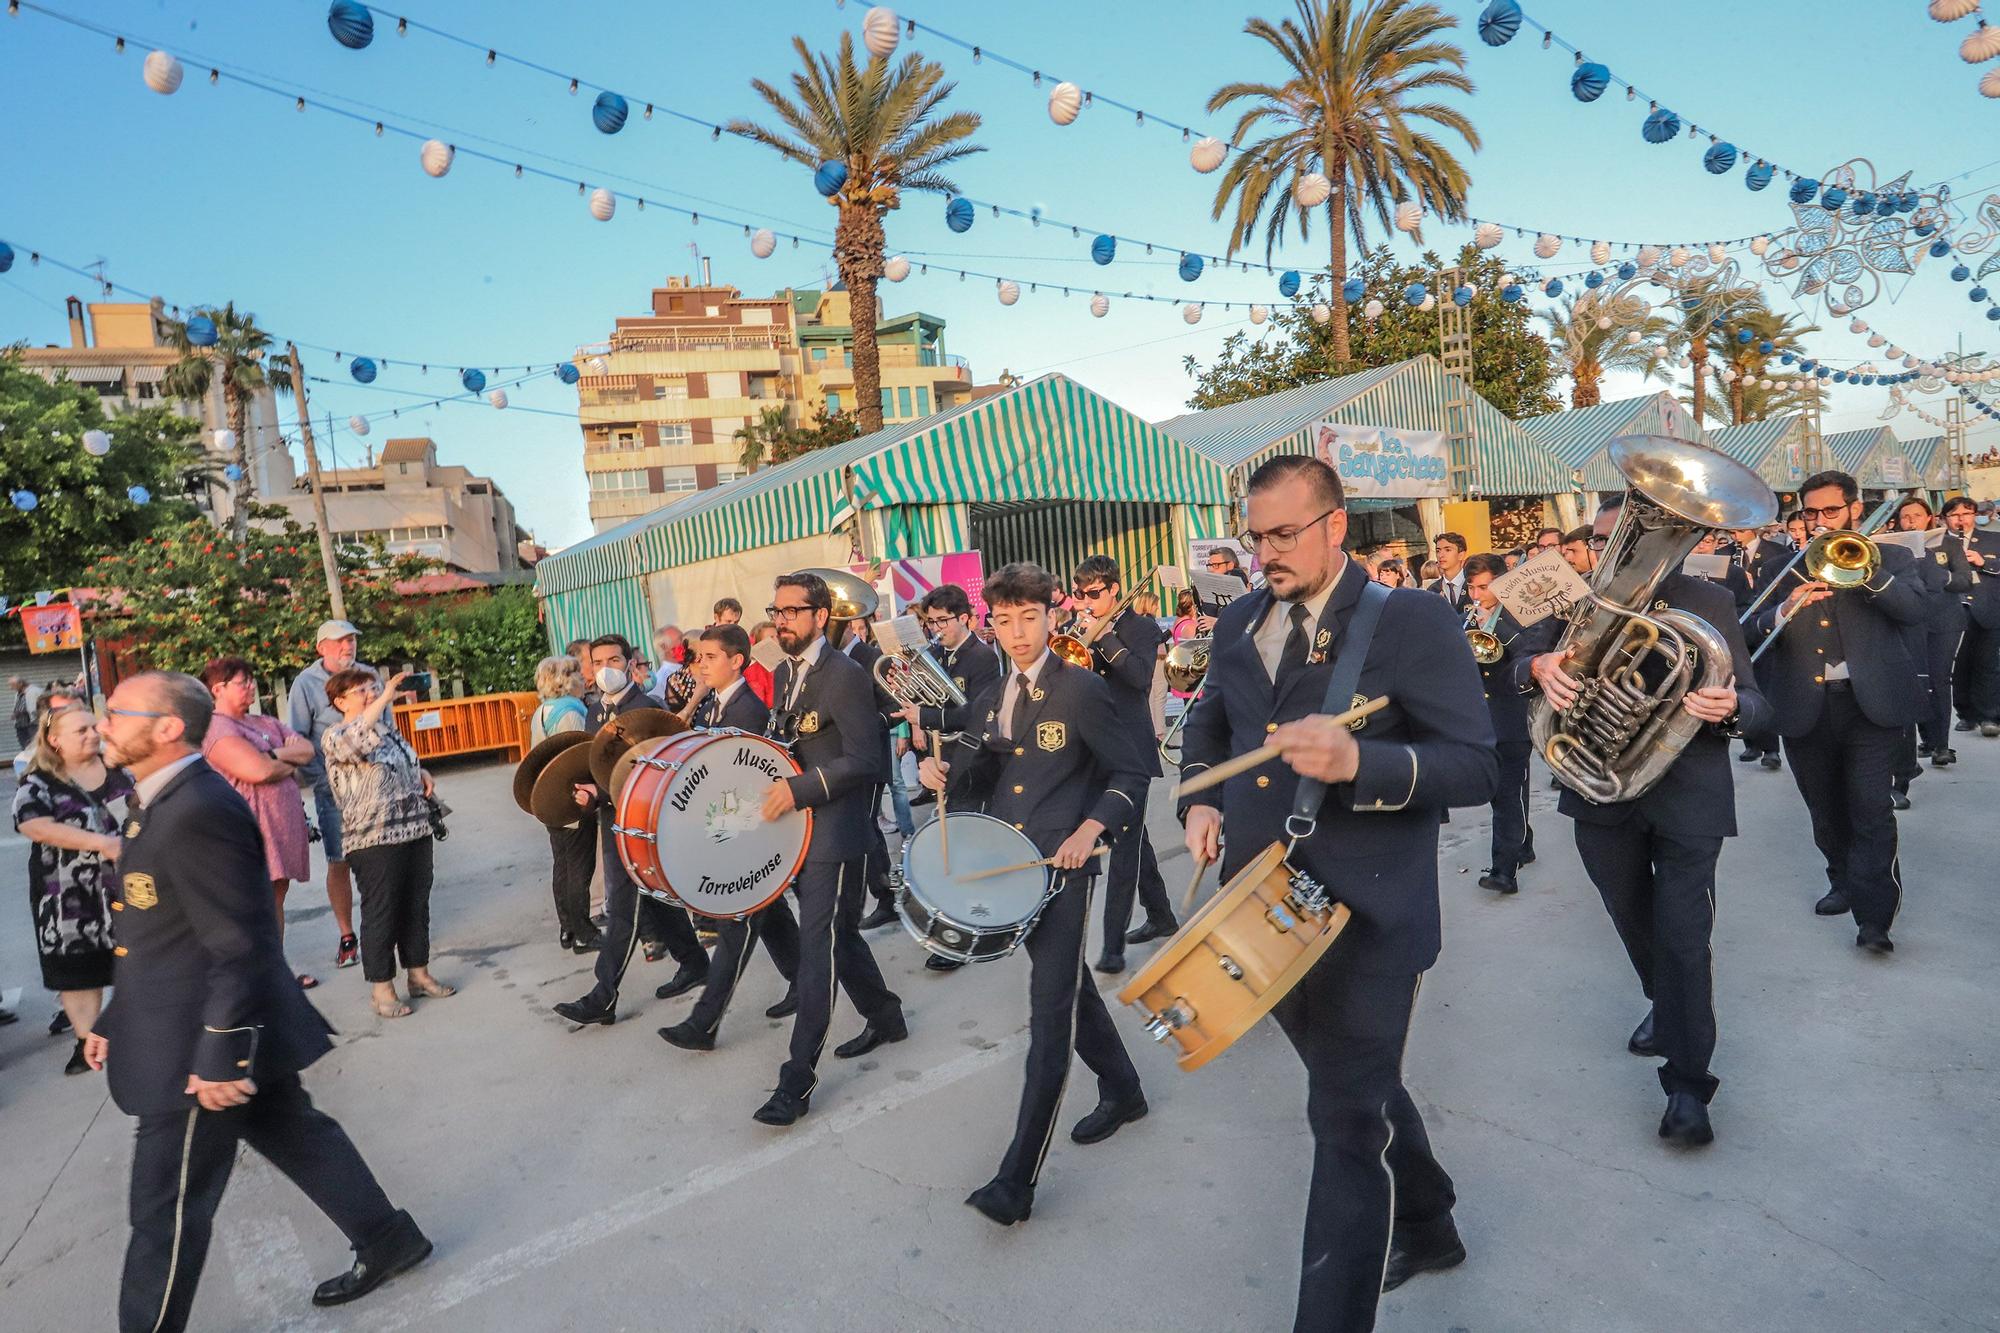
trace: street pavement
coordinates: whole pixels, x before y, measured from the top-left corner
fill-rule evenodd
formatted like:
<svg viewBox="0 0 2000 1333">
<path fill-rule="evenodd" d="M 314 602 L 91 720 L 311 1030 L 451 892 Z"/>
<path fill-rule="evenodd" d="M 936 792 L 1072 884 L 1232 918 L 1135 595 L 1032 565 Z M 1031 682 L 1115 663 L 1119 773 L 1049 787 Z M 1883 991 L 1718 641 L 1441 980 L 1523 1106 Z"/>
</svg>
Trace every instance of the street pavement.
<svg viewBox="0 0 2000 1333">
<path fill-rule="evenodd" d="M 1299 1062 L 1271 1023 L 1201 1071 L 1182 1073 L 1127 1009 L 1115 1013 L 1147 1085 L 1151 1116 L 1086 1149 L 1058 1133 L 1028 1225 L 999 1230 L 960 1202 L 990 1176 L 1012 1128 L 1025 1046 L 1025 956 L 938 977 L 899 929 L 870 937 L 910 1016 L 911 1038 L 852 1063 L 826 1056 L 811 1116 L 785 1132 L 751 1122 L 785 1054 L 786 1025 L 761 1016 L 782 988 L 767 959 L 754 961 L 714 1054 L 685 1054 L 654 1035 L 692 1003 L 651 998 L 672 965 L 635 963 L 617 1026 L 575 1032 L 548 1008 L 589 988 L 589 960 L 557 951 L 544 835 L 509 800 L 505 766 L 446 768 L 440 785 L 457 814 L 438 854 L 434 971 L 462 992 L 391 1023 L 373 1017 L 359 970 L 332 969 L 333 929 L 320 890 L 293 890 L 291 960 L 323 979 L 313 999 L 343 1035 L 305 1081 L 438 1244 L 432 1260 L 351 1308 L 314 1311 L 309 1289 L 349 1262 L 339 1233 L 261 1159 L 245 1154 L 224 1201 L 193 1317 L 196 1329 L 815 1330 L 1263 1330 L 1290 1326 L 1310 1151 Z M 2000 744 L 1967 737 L 1959 767 L 1925 774 L 1902 821 L 1905 898 L 1892 959 L 1857 951 L 1852 924 L 1812 916 L 1824 880 L 1790 775 L 1734 765 L 1744 834 L 1726 845 L 1719 889 L 1716 1144 L 1687 1153 L 1662 1146 L 1654 1067 L 1623 1048 L 1645 1004 L 1541 776 L 1533 793 L 1540 859 L 1508 900 L 1477 888 L 1487 835 L 1483 811 L 1459 812 L 1441 848 L 1446 951 L 1422 990 L 1406 1076 L 1457 1191 L 1469 1262 L 1385 1297 L 1380 1327 L 1430 1330 L 2000 1330 L 2000 1081 L 1994 1076 L 2000 900 L 1991 854 Z M 0 923 L 0 988 L 26 987 L 21 1020 L 0 1035 L 0 1330 L 73 1330 L 113 1323 L 132 1129 L 95 1076 L 64 1077 L 19 900 Z M 1159 784 L 1152 825 L 1171 893 L 1181 894 L 1189 871 Z M 1095 1103 L 1080 1064 L 1061 1117 L 1064 1129 Z M 831 1041 L 861 1026 L 843 999 Z M 26 847 L 0 833 L 0 859 L 19 865 Z"/>
</svg>

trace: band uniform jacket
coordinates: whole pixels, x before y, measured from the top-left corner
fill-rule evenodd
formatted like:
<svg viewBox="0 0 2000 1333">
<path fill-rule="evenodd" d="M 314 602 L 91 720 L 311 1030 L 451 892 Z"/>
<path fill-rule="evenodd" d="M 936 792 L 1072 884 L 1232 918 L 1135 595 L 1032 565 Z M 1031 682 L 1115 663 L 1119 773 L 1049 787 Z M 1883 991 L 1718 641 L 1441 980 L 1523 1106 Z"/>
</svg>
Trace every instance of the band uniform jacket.
<svg viewBox="0 0 2000 1333">
<path fill-rule="evenodd" d="M 1465 576 L 1462 568 L 1456 588 L 1447 585 L 1447 580 L 1441 577 L 1423 584 L 1423 590 L 1443 597 L 1461 617 L 1471 600 L 1464 590 Z"/>
<path fill-rule="evenodd" d="M 949 736 L 963 732 L 980 730 L 988 713 L 996 707 L 1004 685 L 1004 673 L 999 652 L 976 634 L 969 633 L 956 649 L 932 648 L 932 655 L 965 697 L 966 703 L 961 706 L 919 708 L 921 729 Z"/>
<path fill-rule="evenodd" d="M 709 729 L 734 729 L 758 735 L 766 734 L 770 711 L 745 681 L 722 709 L 719 717 L 715 715 L 714 703 L 715 695 L 711 692 L 697 705 L 694 717 L 696 726 Z"/>
<path fill-rule="evenodd" d="M 1982 629 L 2000 631 L 2000 535 L 1977 530 L 1962 539 L 1953 534 L 1946 538 L 1946 545 L 1956 545 L 1961 553 L 1968 549 L 1978 552 L 1985 562 L 1983 573 L 1966 562 L 1965 573 L 1971 584 L 1969 609 L 1972 623 Z"/>
<path fill-rule="evenodd" d="M 1151 717 L 1150 694 L 1164 634 L 1156 620 L 1127 610 L 1120 612 L 1092 646 L 1093 666 L 1108 684 L 1113 707 L 1122 725 L 1130 729 L 1142 754 L 1143 770 L 1149 778 L 1162 775 L 1157 751 L 1140 739 L 1150 740 L 1154 735 Z"/>
<path fill-rule="evenodd" d="M 1529 724 L 1529 701 L 1515 680 L 1514 668 L 1524 647 L 1532 646 L 1538 639 L 1528 633 L 1503 606 L 1490 632 L 1502 643 L 1503 655 L 1499 662 L 1489 664 L 1475 663 L 1479 670 L 1496 742 L 1528 743 L 1531 739 Z M 1482 615 L 1467 628 L 1476 628 L 1484 620 Z"/>
<path fill-rule="evenodd" d="M 1050 654 L 1027 697 L 1020 702 L 1021 718 L 1010 737 L 995 712 L 1006 691 L 997 692 L 980 731 L 967 733 L 953 754 L 947 797 L 952 809 L 976 808 L 1025 832 L 1043 856 L 1052 855 L 1087 817 L 1105 825 L 1104 843 L 1112 842 L 1141 806 L 1149 783 L 1141 758 L 1145 747 L 1112 707 L 1111 687 L 1094 673 L 1077 668 Z M 1079 874 L 1097 874 L 1102 858 L 1087 861 Z"/>
<path fill-rule="evenodd" d="M 1761 591 L 1769 580 L 1785 567 L 1795 553 L 1795 549 L 1789 544 L 1760 536 L 1742 555 L 1738 565 L 1746 575 L 1754 593 Z"/>
<path fill-rule="evenodd" d="M 1722 583 L 1680 573 L 1667 575 L 1655 588 L 1650 605 L 1653 610 L 1675 609 L 1695 615 L 1715 629 L 1729 646 L 1738 708 L 1731 727 L 1711 723 L 1700 728 L 1658 782 L 1635 800 L 1600 805 L 1563 784 L 1558 799 L 1558 811 L 1581 822 L 1609 826 L 1624 822 L 1638 812 L 1659 830 L 1701 836 L 1736 836 L 1733 768 L 1728 751 L 1729 737 L 1762 735 L 1771 729 L 1773 707 L 1757 681 L 1733 598 Z M 1567 623 L 1562 617 L 1552 617 L 1534 626 L 1512 666 L 1515 684 L 1530 701 L 1540 695 L 1530 670 L 1533 656 L 1554 649 Z"/>
<path fill-rule="evenodd" d="M 1414 974 L 1429 968 L 1440 948 L 1437 860 L 1438 828 L 1445 808 L 1486 805 L 1496 793 L 1499 772 L 1493 729 L 1474 662 L 1463 644 L 1462 615 L 1436 594 L 1396 588 L 1385 605 L 1352 700 L 1335 701 L 1336 708 L 1387 694 L 1390 704 L 1355 726 L 1360 758 L 1355 779 L 1328 787 L 1313 834 L 1292 849 L 1291 863 L 1314 877 L 1352 910 L 1356 966 L 1371 973 Z M 1273 597 L 1264 589 L 1229 605 L 1217 623 L 1206 684 L 1184 727 L 1183 777 L 1261 746 L 1278 724 L 1321 712 L 1333 667 L 1368 575 L 1349 558 L 1316 628 L 1307 664 L 1278 693 L 1252 637 Z M 1276 760 L 1180 801 L 1182 819 L 1193 805 L 1211 805 L 1223 812 L 1223 882 L 1273 842 L 1283 842 L 1299 776 Z"/>
<path fill-rule="evenodd" d="M 1713 578 L 1701 575 L 1688 575 L 1713 583 L 1727 591 L 1735 604 L 1737 617 L 1748 610 L 1754 599 L 1754 594 L 1750 578 L 1741 566 L 1731 560 L 1722 576 Z"/>
<path fill-rule="evenodd" d="M 1928 649 L 1924 642 L 1930 634 L 1958 633 L 1964 628 L 1966 613 L 1962 599 L 1951 592 L 1953 577 L 1949 552 L 1941 545 L 1935 550 L 1927 550 L 1916 557 L 1914 575 L 1922 585 L 1925 593 L 1926 614 L 1922 624 L 1912 628 L 1908 635 L 1914 660 L 1921 674 L 1928 674 Z"/>
<path fill-rule="evenodd" d="M 1911 646 L 1911 633 L 1926 625 L 1930 605 L 1913 555 L 1897 545 L 1881 544 L 1881 567 L 1871 585 L 1834 592 L 1830 597 L 1805 608 L 1784 627 L 1766 657 L 1776 659 L 1769 686 L 1775 711 L 1775 732 L 1792 737 L 1807 735 L 1818 722 L 1823 705 L 1825 666 L 1836 654 L 1846 660 L 1855 701 L 1864 715 L 1878 726 L 1900 728 L 1914 724 L 1929 706 Z M 1777 630 L 1783 602 L 1805 577 L 1795 566 L 1749 626 L 1752 638 L 1758 642 Z"/>
<path fill-rule="evenodd" d="M 195 1104 L 185 1091 L 190 1073 L 210 1081 L 273 1079 L 302 1070 L 331 1048 L 330 1027 L 304 996 L 283 954 L 259 825 L 241 795 L 202 759 L 195 759 L 126 823 L 113 906 L 117 914 L 113 997 L 96 1026 L 108 1041 L 108 1088 L 119 1109 L 133 1116 L 179 1113 Z"/>
<path fill-rule="evenodd" d="M 660 701 L 634 685 L 630 685 L 615 703 L 608 703 L 601 694 L 596 693 L 586 696 L 585 732 L 595 736 L 611 717 L 633 711 L 660 708 Z"/>
<path fill-rule="evenodd" d="M 840 862 L 859 859 L 868 854 L 874 822 L 871 798 L 875 784 L 886 781 L 887 739 L 870 672 L 853 659 L 827 644 L 806 672 L 796 701 L 771 713 L 772 734 L 789 745 L 804 774 L 787 780 L 798 806 L 815 810 L 813 834 L 807 857 L 808 862 Z M 774 673 L 774 698 L 782 702 L 791 699 L 794 665 L 789 659 L 780 662 Z"/>
<path fill-rule="evenodd" d="M 1965 543 L 1947 530 L 1937 547 L 1927 552 L 1924 558 L 1942 572 L 1944 596 L 1940 605 L 1934 606 L 1928 629 L 1935 634 L 1961 634 L 1968 628 L 1968 605 L 1975 592 L 1975 571 L 1965 557 Z"/>
</svg>

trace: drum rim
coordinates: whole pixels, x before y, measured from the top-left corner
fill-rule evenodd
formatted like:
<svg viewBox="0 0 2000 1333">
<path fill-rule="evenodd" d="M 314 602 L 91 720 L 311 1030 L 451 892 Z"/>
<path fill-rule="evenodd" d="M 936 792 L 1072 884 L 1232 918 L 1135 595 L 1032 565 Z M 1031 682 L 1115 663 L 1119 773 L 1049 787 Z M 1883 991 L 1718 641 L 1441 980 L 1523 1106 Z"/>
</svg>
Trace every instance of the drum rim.
<svg viewBox="0 0 2000 1333">
<path fill-rule="evenodd" d="M 896 899 L 899 919 L 915 942 L 926 951 L 964 964 L 1003 959 L 1017 950 L 1038 923 L 1060 886 L 1060 878 L 1044 866 L 1045 889 L 1031 912 L 1022 920 L 995 926 L 970 925 L 942 912 L 936 904 L 912 892 L 913 881 L 908 872 L 908 858 L 917 838 L 939 821 L 934 819 L 925 823 L 905 842 L 898 859 L 903 871 L 903 886 Z M 963 933 L 975 945 L 985 940 L 1007 938 L 1007 948 L 996 952 L 976 953 L 969 949 L 957 949 L 934 938 L 927 926 L 921 930 L 911 918 L 908 905 L 913 902 L 923 909 L 932 925 L 940 921 Z M 947 811 L 938 818 L 953 820 L 981 820 L 997 824 L 1017 836 L 1028 849 L 1039 855 L 1039 847 L 1012 823 L 981 811 Z"/>
</svg>

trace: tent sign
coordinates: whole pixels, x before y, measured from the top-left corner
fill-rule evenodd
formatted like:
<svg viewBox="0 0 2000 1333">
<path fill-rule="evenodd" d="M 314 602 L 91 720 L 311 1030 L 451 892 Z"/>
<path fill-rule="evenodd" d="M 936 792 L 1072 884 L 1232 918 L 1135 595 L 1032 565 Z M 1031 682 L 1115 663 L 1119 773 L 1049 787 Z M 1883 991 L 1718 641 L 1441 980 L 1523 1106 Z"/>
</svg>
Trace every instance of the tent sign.
<svg viewBox="0 0 2000 1333">
<path fill-rule="evenodd" d="M 1370 426 L 1359 426 L 1328 420 L 1315 427 L 1315 446 L 1319 457 L 1337 470 L 1349 499 L 1445 498 L 1449 494 L 1449 453 L 1446 434 L 1435 431 L 1410 431 Z"/>
<path fill-rule="evenodd" d="M 36 654 L 80 651 L 82 643 L 79 607 L 69 603 L 39 607 L 21 606 L 19 610 L 30 652 Z"/>
</svg>

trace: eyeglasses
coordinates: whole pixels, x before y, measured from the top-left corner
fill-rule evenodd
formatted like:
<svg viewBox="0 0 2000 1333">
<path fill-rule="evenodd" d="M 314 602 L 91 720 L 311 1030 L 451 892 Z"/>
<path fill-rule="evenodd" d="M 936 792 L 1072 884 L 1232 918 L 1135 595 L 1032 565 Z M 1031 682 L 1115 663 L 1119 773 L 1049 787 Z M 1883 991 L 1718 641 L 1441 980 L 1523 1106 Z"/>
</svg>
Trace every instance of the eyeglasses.
<svg viewBox="0 0 2000 1333">
<path fill-rule="evenodd" d="M 1108 591 L 1108 585 L 1101 584 L 1090 587 L 1077 586 L 1072 588 L 1073 595 L 1079 598 L 1086 598 L 1093 599 L 1102 595 Z"/>
<path fill-rule="evenodd" d="M 1608 535 L 1602 536 L 1594 535 L 1587 539 L 1587 546 L 1594 551 L 1601 551 L 1608 547 L 1609 539 Z"/>
<path fill-rule="evenodd" d="M 106 713 L 113 715 L 127 717 L 150 718 L 154 719 L 168 717 L 174 715 L 167 712 L 130 709 L 106 705 Z"/>
<path fill-rule="evenodd" d="M 1294 549 L 1305 532 L 1341 510 L 1336 508 L 1324 512 L 1313 520 L 1296 528 L 1263 533 L 1248 529 L 1239 535 L 1238 540 L 1245 550 L 1255 555 L 1261 545 L 1267 545 L 1275 553 L 1285 553 Z"/>
<path fill-rule="evenodd" d="M 1850 503 L 1843 503 L 1825 507 L 1816 507 L 1806 506 L 1801 508 L 1801 516 L 1810 522 L 1813 518 L 1836 519 L 1846 514 L 1850 507 Z"/>
<path fill-rule="evenodd" d="M 926 617 L 921 622 L 927 629 L 940 630 L 950 625 L 960 617 L 954 614 Z"/>
<path fill-rule="evenodd" d="M 809 605 L 782 607 L 772 605 L 765 608 L 767 619 L 774 621 L 785 620 L 802 615 L 810 617 L 814 609 Z"/>
<path fill-rule="evenodd" d="M 1206 561 L 1207 568 L 1213 571 L 1221 572 L 1233 567 L 1232 562 L 1226 558 L 1212 557 Z"/>
</svg>

